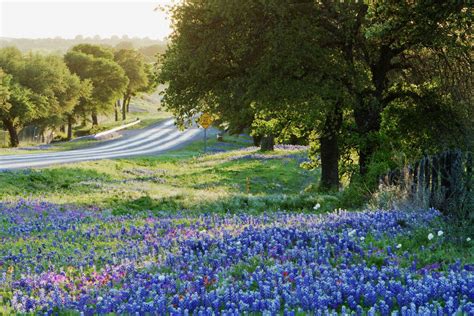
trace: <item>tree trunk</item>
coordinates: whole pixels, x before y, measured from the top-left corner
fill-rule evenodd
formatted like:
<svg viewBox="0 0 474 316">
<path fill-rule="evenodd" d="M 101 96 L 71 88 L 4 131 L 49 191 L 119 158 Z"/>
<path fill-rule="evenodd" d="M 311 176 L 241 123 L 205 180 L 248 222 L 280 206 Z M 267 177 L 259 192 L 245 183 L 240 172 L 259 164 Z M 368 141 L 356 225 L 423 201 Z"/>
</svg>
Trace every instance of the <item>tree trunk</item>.
<svg viewBox="0 0 474 316">
<path fill-rule="evenodd" d="M 119 117 L 120 105 L 120 100 L 117 100 L 115 104 L 114 110 L 115 112 L 115 120 L 116 122 L 119 121 Z"/>
<path fill-rule="evenodd" d="M 73 119 L 72 115 L 68 115 L 67 120 L 67 139 L 70 140 L 72 139 L 72 129 Z"/>
<path fill-rule="evenodd" d="M 381 120 L 381 109 L 377 106 L 368 106 L 362 103 L 354 109 L 354 116 L 358 133 L 362 140 L 362 142 L 359 146 L 358 150 L 359 154 L 359 171 L 360 175 L 365 176 L 368 171 L 368 166 L 373 155 L 376 151 L 378 147 L 377 138 L 376 136 L 380 130 Z"/>
<path fill-rule="evenodd" d="M 130 102 L 131 100 L 131 96 L 128 96 L 126 108 L 127 113 L 129 113 L 130 112 L 129 107 Z"/>
<path fill-rule="evenodd" d="M 261 140 L 261 150 L 264 151 L 273 151 L 274 149 L 274 137 L 273 135 L 269 135 L 267 136 L 263 136 Z"/>
<path fill-rule="evenodd" d="M 126 104 L 127 96 L 124 96 L 124 98 L 122 104 L 122 120 L 126 121 L 127 110 L 126 106 L 127 106 Z"/>
<path fill-rule="evenodd" d="M 337 105 L 333 112 L 329 114 L 326 118 L 325 124 L 320 140 L 321 166 L 321 175 L 320 188 L 323 190 L 337 190 L 340 184 L 339 179 L 339 161 L 340 155 L 338 138 L 343 119 L 342 110 L 339 105 Z"/>
<path fill-rule="evenodd" d="M 259 147 L 261 142 L 262 136 L 260 135 L 255 135 L 253 136 L 252 137 L 254 146 Z"/>
<path fill-rule="evenodd" d="M 10 147 L 18 147 L 19 143 L 19 140 L 18 133 L 12 121 L 8 120 L 3 120 L 3 124 L 4 126 L 7 130 L 9 134 L 10 138 Z"/>
<path fill-rule="evenodd" d="M 325 191 L 330 190 L 338 189 L 339 185 L 339 175 L 338 171 L 339 153 L 338 143 L 337 136 L 321 136 L 320 139 L 321 161 L 321 175 L 320 188 Z"/>
<path fill-rule="evenodd" d="M 94 114 L 93 112 L 91 116 L 92 120 L 92 125 L 94 126 L 98 126 L 98 118 L 97 113 L 94 112 Z"/>
<path fill-rule="evenodd" d="M 390 47 L 390 45 L 382 45 L 379 50 L 377 59 L 370 64 L 370 70 L 372 79 L 372 83 L 375 89 L 371 93 L 372 99 L 368 105 L 364 98 L 368 95 L 360 92 L 356 92 L 356 105 L 354 108 L 354 116 L 359 136 L 363 141 L 359 146 L 358 150 L 359 154 L 359 171 L 362 176 L 366 175 L 368 171 L 368 166 L 373 155 L 379 147 L 377 136 L 380 130 L 381 124 L 381 113 L 388 104 L 389 101 L 384 99 L 384 94 L 386 90 L 388 82 L 388 73 L 392 70 L 393 66 L 391 62 L 394 57 L 398 54 L 397 50 Z M 355 69 L 352 53 L 349 53 L 348 58 L 353 65 L 351 69 Z"/>
</svg>

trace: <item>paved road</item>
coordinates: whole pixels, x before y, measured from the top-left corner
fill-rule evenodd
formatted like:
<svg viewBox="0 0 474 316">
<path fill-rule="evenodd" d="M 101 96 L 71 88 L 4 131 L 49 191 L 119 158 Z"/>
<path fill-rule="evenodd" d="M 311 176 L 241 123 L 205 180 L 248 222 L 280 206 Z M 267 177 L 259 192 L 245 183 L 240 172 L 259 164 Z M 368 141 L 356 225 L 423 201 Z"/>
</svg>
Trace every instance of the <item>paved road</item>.
<svg viewBox="0 0 474 316">
<path fill-rule="evenodd" d="M 0 170 L 48 166 L 48 165 L 70 163 L 84 161 L 128 157 L 142 155 L 149 155 L 156 154 L 181 147 L 190 142 L 197 139 L 202 136 L 202 130 L 195 128 L 191 128 L 184 131 L 180 131 L 175 127 L 173 119 L 169 119 L 161 123 L 141 130 L 125 132 L 122 138 L 101 143 L 101 144 L 87 148 L 67 151 L 33 154 L 11 155 L 0 156 Z"/>
</svg>

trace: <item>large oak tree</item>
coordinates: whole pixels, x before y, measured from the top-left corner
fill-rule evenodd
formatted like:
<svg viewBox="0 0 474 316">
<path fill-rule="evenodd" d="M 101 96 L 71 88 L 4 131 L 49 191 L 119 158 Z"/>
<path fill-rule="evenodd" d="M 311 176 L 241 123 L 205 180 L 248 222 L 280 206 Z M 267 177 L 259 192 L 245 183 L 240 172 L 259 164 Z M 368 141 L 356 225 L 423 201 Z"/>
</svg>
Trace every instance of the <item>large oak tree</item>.
<svg viewBox="0 0 474 316">
<path fill-rule="evenodd" d="M 359 173 L 366 177 L 371 160 L 389 142 L 394 148 L 402 142 L 389 139 L 390 132 L 399 129 L 398 139 L 437 137 L 428 128 L 411 130 L 414 134 L 404 133 L 399 127 L 418 122 L 402 113 L 436 111 L 430 120 L 440 121 L 448 114 L 460 126 L 461 113 L 466 113 L 473 98 L 465 97 L 462 102 L 455 102 L 453 87 L 467 86 L 461 82 L 449 84 L 431 66 L 420 67 L 420 58 L 425 61 L 427 54 L 448 57 L 453 64 L 464 58 L 471 69 L 472 37 L 470 32 L 472 20 L 471 10 L 464 2 L 448 2 L 434 6 L 427 2 L 414 1 L 358 2 L 344 2 L 303 0 L 290 2 L 281 0 L 261 1 L 231 1 L 191 0 L 175 5 L 172 10 L 174 30 L 169 48 L 164 56 L 161 77 L 168 85 L 164 99 L 165 103 L 178 117 L 180 123 L 207 110 L 238 131 L 240 123 L 250 127 L 257 117 L 260 121 L 280 119 L 284 121 L 273 126 L 285 126 L 295 121 L 318 134 L 322 174 L 321 186 L 331 188 L 339 185 L 338 163 L 341 152 L 340 143 L 341 133 L 344 133 L 344 150 L 356 150 L 358 155 Z M 415 73 L 417 68 L 435 76 L 420 76 Z M 459 135 L 461 129 L 444 129 L 451 135 Z M 425 142 L 419 142 L 417 153 L 425 150 Z M 407 107 L 412 111 L 403 111 L 403 106 Z"/>
</svg>

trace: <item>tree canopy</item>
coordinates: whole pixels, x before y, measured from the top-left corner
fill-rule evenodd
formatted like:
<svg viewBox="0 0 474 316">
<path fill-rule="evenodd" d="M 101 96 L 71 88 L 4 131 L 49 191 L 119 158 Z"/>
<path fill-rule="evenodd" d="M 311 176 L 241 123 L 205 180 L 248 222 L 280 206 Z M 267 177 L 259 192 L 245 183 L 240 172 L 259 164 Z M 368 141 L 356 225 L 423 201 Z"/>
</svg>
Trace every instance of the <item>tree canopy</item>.
<svg viewBox="0 0 474 316">
<path fill-rule="evenodd" d="M 148 69 L 144 60 L 144 55 L 133 49 L 121 49 L 117 51 L 116 50 L 114 58 L 117 64 L 123 69 L 128 80 L 128 84 L 123 94 L 122 111 L 122 119 L 126 119 L 126 115 L 131 98 L 141 91 L 145 91 L 149 85 L 149 80 Z"/>
<path fill-rule="evenodd" d="M 113 108 L 116 100 L 122 96 L 129 82 L 125 72 L 113 59 L 114 56 L 112 51 L 99 46 L 85 44 L 73 47 L 65 56 L 65 61 L 71 71 L 82 79 L 90 81 L 92 85 L 92 90 L 91 95 L 87 103 L 84 107 L 84 111 L 91 114 L 94 126 L 98 124 L 98 114 L 107 112 Z"/>
<path fill-rule="evenodd" d="M 19 142 L 18 132 L 25 127 L 32 126 L 41 133 L 47 130 L 53 131 L 58 128 L 65 133 L 67 124 L 67 138 L 72 139 L 72 126 L 80 117 L 82 122 L 86 122 L 86 117 L 90 117 L 93 125 L 98 125 L 99 114 L 106 114 L 115 109 L 118 121 L 117 105 L 121 105 L 118 100 L 123 99 L 123 120 L 128 109 L 131 98 L 141 93 L 151 92 L 157 85 L 155 65 L 146 62 L 143 54 L 133 49 L 124 49 L 114 50 L 110 47 L 88 44 L 78 44 L 70 49 L 64 56 L 55 54 L 23 53 L 15 47 L 0 48 L 0 78 L 1 82 L 0 93 L 1 100 L 0 115 L 0 126 L 9 131 L 11 146 L 18 146 Z"/>
<path fill-rule="evenodd" d="M 66 112 L 71 110 L 71 101 L 64 96 L 73 84 L 78 84 L 79 79 L 70 72 L 60 56 L 45 56 L 30 53 L 24 56 L 19 50 L 12 48 L 0 49 L 0 67 L 5 73 L 2 85 L 5 90 L 9 92 L 9 96 L 2 104 L 0 115 L 3 125 L 10 132 L 10 141 L 12 146 L 17 146 L 19 142 L 18 137 L 18 129 L 28 124 L 36 122 L 43 126 L 54 125 Z"/>
<path fill-rule="evenodd" d="M 171 9 L 174 29 L 169 47 L 162 60 L 160 80 L 168 85 L 163 101 L 178 117 L 180 124 L 185 125 L 189 119 L 203 112 L 210 112 L 218 118 L 217 122 L 235 132 L 250 128 L 255 133 L 272 134 L 281 140 L 290 138 L 287 132 L 303 137 L 314 146 L 313 161 L 322 165 L 321 186 L 328 188 L 338 187 L 341 170 L 355 170 L 341 165 L 347 163 L 359 165 L 357 174 L 374 179 L 376 173 L 394 163 L 389 157 L 401 149 L 408 158 L 418 157 L 424 153 L 452 146 L 468 147 L 472 131 L 472 97 L 472 11 L 464 2 L 449 2 L 434 6 L 425 2 L 363 2 L 305 1 L 289 2 L 281 0 L 261 1 L 229 1 L 223 2 L 190 0 L 176 5 Z M 448 116 L 455 124 L 442 123 Z M 436 141 L 441 129 L 444 140 Z"/>
</svg>

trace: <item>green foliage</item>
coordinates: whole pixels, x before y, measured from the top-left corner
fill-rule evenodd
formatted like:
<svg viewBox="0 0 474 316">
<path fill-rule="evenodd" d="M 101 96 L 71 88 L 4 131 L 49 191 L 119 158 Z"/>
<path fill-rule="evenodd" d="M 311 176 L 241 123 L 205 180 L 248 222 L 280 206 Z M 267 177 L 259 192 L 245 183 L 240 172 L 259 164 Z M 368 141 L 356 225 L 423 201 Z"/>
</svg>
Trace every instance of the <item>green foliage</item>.
<svg viewBox="0 0 474 316">
<path fill-rule="evenodd" d="M 78 44 L 71 49 L 71 51 L 83 53 L 87 55 L 90 55 L 96 58 L 102 58 L 106 59 L 113 60 L 114 56 L 113 51 L 110 49 L 104 46 L 95 45 L 89 44 Z"/>
<path fill-rule="evenodd" d="M 338 207 L 346 209 L 356 209 L 364 206 L 367 200 L 370 195 L 370 191 L 367 187 L 365 183 L 359 178 L 355 178 L 345 189 L 338 194 L 339 200 Z"/>
<path fill-rule="evenodd" d="M 140 50 L 147 58 L 147 62 L 153 62 L 157 53 L 166 51 L 167 42 L 154 39 L 133 37 L 133 38 L 113 36 L 109 38 L 87 37 L 78 34 L 75 38 L 71 39 L 60 38 L 60 37 L 36 39 L 22 38 L 16 38 L 0 39 L 0 47 L 14 46 L 23 52 L 37 51 L 45 54 L 54 53 L 64 54 L 72 47 L 79 44 L 90 44 L 108 47 L 114 47 L 124 42 L 131 44 L 134 47 Z"/>
<path fill-rule="evenodd" d="M 9 89 L 10 89 L 11 76 L 5 74 L 1 68 L 0 70 L 0 105 L 1 107 L 6 109 L 10 107 L 11 106 L 8 102 L 10 98 L 10 93 Z"/>
<path fill-rule="evenodd" d="M 439 84 L 426 82 L 421 85 L 401 85 L 396 88 L 402 90 L 404 94 L 411 95 L 402 97 L 390 103 L 382 114 L 382 125 L 381 132 L 383 136 L 390 140 L 390 149 L 382 146 L 382 150 L 394 152 L 402 152 L 406 154 L 407 158 L 412 160 L 421 158 L 425 154 L 432 154 L 443 151 L 444 149 L 454 147 L 466 150 L 473 147 L 473 128 L 471 114 L 472 109 L 456 100 L 450 95 L 444 95 Z"/>
<path fill-rule="evenodd" d="M 80 104 L 78 111 L 83 114 L 91 114 L 104 113 L 111 110 L 116 100 L 122 96 L 129 82 L 124 70 L 113 59 L 113 52 L 100 46 L 88 45 L 79 45 L 72 48 L 64 57 L 69 69 L 83 80 L 89 81 L 93 87 L 89 98 Z"/>
<path fill-rule="evenodd" d="M 121 49 L 116 51 L 114 57 L 115 61 L 122 67 L 128 80 L 128 84 L 123 94 L 122 109 L 122 119 L 126 119 L 126 113 L 128 110 L 131 98 L 141 92 L 152 92 L 156 87 L 157 83 L 152 67 L 145 63 L 143 55 L 138 51 L 131 49 Z M 118 111 L 119 104 L 116 104 L 116 111 Z"/>
<path fill-rule="evenodd" d="M 36 109 L 32 101 L 32 91 L 23 87 L 18 83 L 14 82 L 11 75 L 5 75 L 2 79 L 2 86 L 4 93 L 4 99 L 0 107 L 0 116 L 3 121 L 11 121 L 16 126 L 20 126 L 28 122 L 36 116 Z"/>
<path fill-rule="evenodd" d="M 467 241 L 467 237 L 472 236 L 473 231 L 463 231 L 451 229 L 448 222 L 437 221 L 429 226 L 413 228 L 409 234 L 399 234 L 394 241 L 393 237 L 374 238 L 373 236 L 367 236 L 365 242 L 368 246 L 377 249 L 386 249 L 389 245 L 402 261 L 398 263 L 403 267 L 413 268 L 416 263 L 416 269 L 428 268 L 432 265 L 440 265 L 437 269 L 442 270 L 446 269 L 448 265 L 455 263 L 457 259 L 462 264 L 469 264 L 473 262 L 474 258 L 474 243 Z M 374 255 L 368 258 L 368 261 L 378 265 L 380 257 Z M 432 240 L 427 239 L 430 232 L 434 236 Z M 439 231 L 443 232 L 441 236 L 437 236 Z M 393 247 L 400 244 L 400 248 Z M 410 225 L 410 223 L 405 223 L 405 225 Z"/>
<path fill-rule="evenodd" d="M 138 49 L 141 54 L 145 56 L 145 61 L 148 62 L 156 62 L 156 57 L 164 53 L 166 49 L 166 45 L 156 44 L 155 45 L 145 46 L 147 47 L 142 47 Z"/>
<path fill-rule="evenodd" d="M 50 126 L 56 126 L 61 123 L 63 115 L 71 110 L 78 101 L 81 84 L 79 78 L 71 74 L 69 70 L 61 58 L 56 56 L 44 56 L 37 54 L 22 55 L 20 51 L 13 48 L 5 48 L 0 50 L 0 66 L 8 75 L 2 80 L 2 84 L 9 92 L 8 102 L 4 101 L 0 107 L 0 118 L 4 127 L 8 129 L 12 146 L 18 146 L 18 129 L 28 124 L 35 124 L 43 129 Z"/>
<path fill-rule="evenodd" d="M 130 95 L 135 95 L 138 91 L 143 90 L 148 86 L 148 77 L 146 72 L 145 63 L 142 56 L 139 52 L 132 49 L 121 49 L 115 52 L 114 59 L 116 63 L 120 65 L 125 72 L 128 79 L 128 83 L 126 93 Z"/>
</svg>

